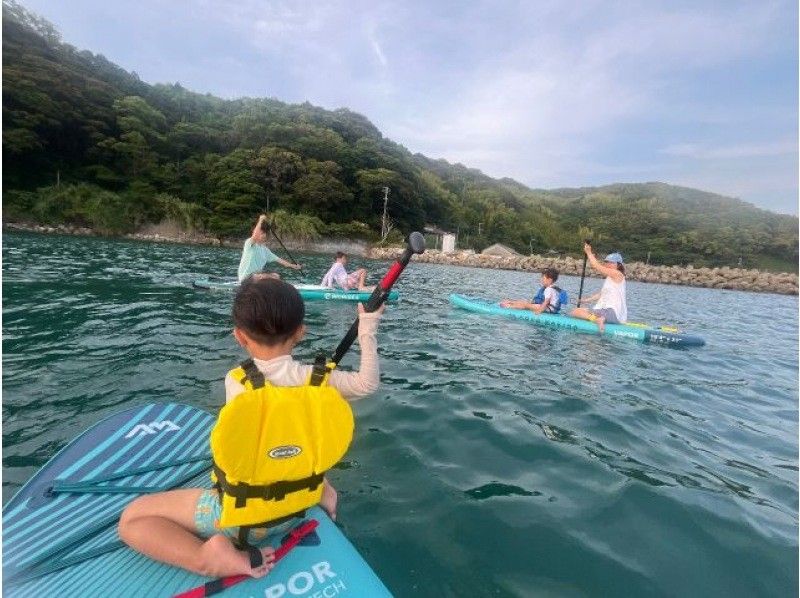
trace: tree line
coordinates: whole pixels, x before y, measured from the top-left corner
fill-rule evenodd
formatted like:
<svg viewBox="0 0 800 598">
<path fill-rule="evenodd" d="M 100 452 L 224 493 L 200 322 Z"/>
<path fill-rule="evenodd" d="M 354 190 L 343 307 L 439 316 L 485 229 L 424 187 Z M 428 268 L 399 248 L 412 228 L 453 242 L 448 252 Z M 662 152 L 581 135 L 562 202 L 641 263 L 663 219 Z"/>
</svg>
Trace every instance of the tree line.
<svg viewBox="0 0 800 598">
<path fill-rule="evenodd" d="M 498 241 L 524 253 L 554 251 L 579 254 L 583 237 L 592 236 L 601 247 L 621 251 L 629 258 L 669 264 L 743 265 L 797 271 L 797 218 L 770 213 L 735 199 L 658 183 L 615 185 L 597 188 L 534 190 L 509 179 L 495 180 L 474 169 L 416 154 L 386 138 L 366 117 L 344 108 L 332 111 L 306 104 L 290 105 L 273 98 L 222 99 L 192 92 L 177 84 L 148 84 L 103 57 L 65 43 L 52 25 L 11 0 L 3 1 L 3 203 L 5 218 L 50 223 L 75 223 L 113 234 L 167 219 L 226 238 L 246 234 L 256 212 L 278 209 L 280 230 L 303 237 L 342 236 L 379 239 L 384 187 L 390 188 L 388 215 L 393 223 L 392 240 L 429 223 L 459 233 L 459 245 L 479 249 Z"/>
</svg>

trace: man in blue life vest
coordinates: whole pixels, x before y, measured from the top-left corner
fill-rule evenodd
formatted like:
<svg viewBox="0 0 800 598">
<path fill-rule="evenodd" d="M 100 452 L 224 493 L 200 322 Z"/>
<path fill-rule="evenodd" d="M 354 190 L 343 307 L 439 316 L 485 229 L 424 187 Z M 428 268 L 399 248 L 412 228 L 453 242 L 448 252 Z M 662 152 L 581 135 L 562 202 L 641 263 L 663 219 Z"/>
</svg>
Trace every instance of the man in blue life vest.
<svg viewBox="0 0 800 598">
<path fill-rule="evenodd" d="M 297 270 L 301 270 L 301 265 L 289 262 L 277 256 L 266 246 L 267 234 L 269 227 L 266 215 L 261 214 L 250 236 L 245 242 L 238 270 L 238 279 L 240 283 L 249 276 L 254 273 L 261 272 L 268 263 L 276 262 L 285 267 Z"/>
<path fill-rule="evenodd" d="M 500 306 L 505 308 L 530 310 L 537 314 L 547 313 L 552 314 L 559 313 L 562 306 L 567 303 L 567 293 L 555 285 L 559 275 L 559 271 L 554 268 L 547 268 L 542 271 L 541 278 L 541 287 L 531 302 L 524 300 L 515 300 L 507 299 L 500 302 Z"/>
</svg>

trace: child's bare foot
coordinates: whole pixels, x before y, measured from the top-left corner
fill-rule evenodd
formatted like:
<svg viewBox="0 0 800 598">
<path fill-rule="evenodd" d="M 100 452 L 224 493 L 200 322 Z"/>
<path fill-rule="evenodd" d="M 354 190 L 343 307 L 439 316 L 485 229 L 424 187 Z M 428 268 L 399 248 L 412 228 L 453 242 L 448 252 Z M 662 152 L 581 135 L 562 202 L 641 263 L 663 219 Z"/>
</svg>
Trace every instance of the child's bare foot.
<svg viewBox="0 0 800 598">
<path fill-rule="evenodd" d="M 600 333 L 603 334 L 604 332 L 605 318 L 603 317 L 598 317 L 595 321 L 598 327 Z"/>
<path fill-rule="evenodd" d="M 328 514 L 332 520 L 336 520 L 336 510 L 338 499 L 338 495 L 335 489 L 325 480 L 322 497 L 320 501 L 320 505 Z"/>
<path fill-rule="evenodd" d="M 251 568 L 249 552 L 236 549 L 230 539 L 220 533 L 208 539 L 201 547 L 201 569 L 204 575 L 211 577 L 224 577 L 232 575 L 246 574 L 256 578 L 264 577 L 274 566 L 274 549 L 270 547 L 260 549 L 263 560 L 261 567 Z"/>
</svg>

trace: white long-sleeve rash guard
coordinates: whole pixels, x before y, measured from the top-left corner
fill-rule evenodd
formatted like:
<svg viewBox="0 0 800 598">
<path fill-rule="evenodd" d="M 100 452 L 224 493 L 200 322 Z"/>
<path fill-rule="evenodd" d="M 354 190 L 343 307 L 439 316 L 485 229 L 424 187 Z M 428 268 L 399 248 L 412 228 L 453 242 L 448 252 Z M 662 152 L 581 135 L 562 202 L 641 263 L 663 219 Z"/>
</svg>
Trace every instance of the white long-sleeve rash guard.
<svg viewBox="0 0 800 598">
<path fill-rule="evenodd" d="M 352 401 L 363 397 L 376 391 L 380 382 L 380 371 L 378 358 L 376 333 L 381 314 L 372 313 L 359 314 L 358 340 L 361 351 L 359 371 L 353 372 L 346 372 L 335 369 L 330 373 L 329 384 L 340 391 L 344 398 Z M 268 360 L 253 359 L 256 366 L 264 375 L 267 380 L 276 386 L 300 386 L 306 384 L 314 366 L 295 361 L 290 354 Z M 225 379 L 226 403 L 245 390 L 243 386 L 228 374 Z"/>
</svg>

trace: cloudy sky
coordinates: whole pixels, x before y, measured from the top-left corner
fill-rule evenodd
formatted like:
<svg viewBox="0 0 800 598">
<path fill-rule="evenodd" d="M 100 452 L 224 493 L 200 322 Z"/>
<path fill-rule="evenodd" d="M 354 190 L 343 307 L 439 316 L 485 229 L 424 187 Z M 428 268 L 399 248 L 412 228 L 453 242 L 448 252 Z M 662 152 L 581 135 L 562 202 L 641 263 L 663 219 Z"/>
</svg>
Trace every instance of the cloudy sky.
<svg viewBox="0 0 800 598">
<path fill-rule="evenodd" d="M 23 5 L 53 22 L 70 44 L 101 54 L 149 82 L 178 82 L 190 89 L 228 98 L 271 96 L 287 102 L 308 102 L 330 109 L 344 106 L 367 116 L 386 136 L 413 151 L 478 168 L 493 177 L 512 177 L 532 187 L 588 186 L 616 182 L 664 181 L 735 196 L 765 208 L 795 215 L 798 211 L 798 9 L 796 1 L 637 1 L 491 0 L 328 1 L 218 0 L 22 0 Z"/>
</svg>

